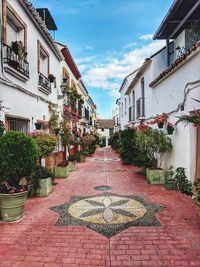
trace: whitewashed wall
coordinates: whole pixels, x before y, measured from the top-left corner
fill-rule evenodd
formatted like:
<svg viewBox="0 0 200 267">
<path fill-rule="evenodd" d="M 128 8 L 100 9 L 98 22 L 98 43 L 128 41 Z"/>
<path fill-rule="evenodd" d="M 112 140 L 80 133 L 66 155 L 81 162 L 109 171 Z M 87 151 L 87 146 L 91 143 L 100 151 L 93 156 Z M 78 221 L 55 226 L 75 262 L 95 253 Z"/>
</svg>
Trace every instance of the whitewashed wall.
<svg viewBox="0 0 200 267">
<path fill-rule="evenodd" d="M 10 5 L 12 6 L 27 25 L 27 51 L 28 53 L 27 60 L 29 63 L 29 70 L 30 78 L 28 81 L 24 82 L 16 78 L 12 75 L 4 72 L 5 77 L 10 80 L 15 84 L 33 93 L 42 97 L 51 102 L 56 103 L 57 101 L 57 92 L 60 87 L 60 80 L 61 70 L 58 58 L 56 56 L 52 50 L 48 43 L 36 27 L 18 1 L 13 1 L 9 0 Z M 46 103 L 31 97 L 13 88 L 11 88 L 5 85 L 1 84 L 1 88 L 0 99 L 2 99 L 4 105 L 10 108 L 8 112 L 9 114 L 18 116 L 27 117 L 32 121 L 35 122 L 39 119 L 42 120 L 44 116 L 47 121 L 49 117 L 48 104 Z M 49 95 L 47 95 L 38 90 L 38 82 L 37 59 L 37 42 L 38 38 L 43 45 L 46 49 L 50 55 L 50 73 L 56 77 L 56 89 L 51 83 L 52 91 Z M 0 74 L 2 77 L 4 75 Z"/>
</svg>

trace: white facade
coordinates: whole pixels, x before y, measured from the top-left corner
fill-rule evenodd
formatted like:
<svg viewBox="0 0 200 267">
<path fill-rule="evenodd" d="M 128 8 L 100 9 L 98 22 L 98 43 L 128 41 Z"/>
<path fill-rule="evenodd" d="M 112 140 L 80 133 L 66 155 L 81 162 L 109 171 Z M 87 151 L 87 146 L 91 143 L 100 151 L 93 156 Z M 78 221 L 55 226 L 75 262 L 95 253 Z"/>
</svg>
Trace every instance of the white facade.
<svg viewBox="0 0 200 267">
<path fill-rule="evenodd" d="M 120 129 L 120 120 L 119 111 L 119 107 L 117 104 L 116 107 L 113 111 L 112 109 L 112 117 L 114 121 L 114 132 L 118 132 Z"/>
<path fill-rule="evenodd" d="M 54 41 L 44 23 L 38 13 L 28 1 L 22 0 L 18 1 L 8 0 L 0 0 L 0 10 L 2 26 L 2 42 L 1 46 L 3 51 L 0 67 L 0 100 L 3 100 L 3 105 L 9 108 L 5 113 L 1 112 L 0 118 L 5 124 L 7 130 L 17 130 L 27 132 L 35 130 L 35 124 L 39 121 L 48 121 L 50 116 L 48 107 L 49 103 L 57 104 L 60 112 L 60 118 L 63 112 L 63 99 L 61 98 L 62 92 L 61 88 L 67 77 L 69 88 L 73 84 L 86 103 L 89 96 L 86 88 L 80 86 L 80 80 L 81 76 L 75 63 L 69 51 L 66 46 Z M 17 59 L 20 64 L 26 64 L 24 68 L 13 66 L 13 60 L 17 56 L 10 47 L 14 41 L 21 41 L 26 50 L 27 54 L 26 61 Z M 72 129 L 76 123 L 77 130 L 82 127 L 77 118 L 75 123 L 71 121 Z M 50 83 L 48 74 L 52 74 L 55 78 L 54 82 Z M 65 53 L 68 53 L 66 58 L 63 52 L 63 48 L 66 48 Z"/>
<path fill-rule="evenodd" d="M 133 77 L 132 85 L 125 91 L 121 90 L 121 106 L 125 105 L 125 98 L 134 100 L 134 103 L 130 101 L 129 106 L 134 106 L 135 116 L 135 120 L 130 122 L 132 126 L 150 121 L 159 114 L 166 113 L 169 115 L 168 121 L 174 124 L 178 121 L 178 117 L 184 114 L 189 114 L 195 109 L 200 109 L 200 104 L 192 99 L 200 99 L 200 77 L 199 73 L 200 65 L 200 48 L 199 46 L 194 49 L 180 62 L 179 62 L 167 73 L 162 72 L 167 69 L 166 48 L 163 49 L 149 59 L 149 63 L 146 69 L 141 72 L 137 79 Z M 193 182 L 195 177 L 196 163 L 197 137 L 197 128 L 192 125 L 185 126 L 179 122 L 175 127 L 174 135 L 169 135 L 172 141 L 173 148 L 171 153 L 166 156 L 162 167 L 166 169 L 171 165 L 175 168 L 180 167 L 186 168 L 187 177 Z M 138 111 L 137 100 L 141 99 L 142 83 L 144 84 L 144 117 L 142 121 L 137 115 Z M 185 31 L 182 31 L 174 41 L 175 46 L 184 46 L 187 40 L 185 38 Z M 129 119 L 121 112 L 120 115 L 122 130 L 130 123 Z M 160 74 L 161 72 L 163 76 L 155 80 Z M 178 55 L 175 51 L 174 60 Z M 152 126 L 158 128 L 155 124 Z M 165 127 L 163 131 L 167 132 Z"/>
</svg>

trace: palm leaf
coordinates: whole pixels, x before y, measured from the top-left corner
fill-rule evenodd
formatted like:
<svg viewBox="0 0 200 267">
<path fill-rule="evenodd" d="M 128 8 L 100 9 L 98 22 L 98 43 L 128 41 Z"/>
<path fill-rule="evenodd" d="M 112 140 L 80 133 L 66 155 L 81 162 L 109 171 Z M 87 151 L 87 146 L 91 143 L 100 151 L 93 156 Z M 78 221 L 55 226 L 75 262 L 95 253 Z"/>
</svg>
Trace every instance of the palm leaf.
<svg viewBox="0 0 200 267">
<path fill-rule="evenodd" d="M 200 113 L 199 111 L 195 111 L 195 115 L 183 115 L 177 118 L 179 118 L 179 119 L 177 123 L 180 122 L 184 123 L 185 125 L 192 124 L 196 125 L 200 125 Z"/>
</svg>

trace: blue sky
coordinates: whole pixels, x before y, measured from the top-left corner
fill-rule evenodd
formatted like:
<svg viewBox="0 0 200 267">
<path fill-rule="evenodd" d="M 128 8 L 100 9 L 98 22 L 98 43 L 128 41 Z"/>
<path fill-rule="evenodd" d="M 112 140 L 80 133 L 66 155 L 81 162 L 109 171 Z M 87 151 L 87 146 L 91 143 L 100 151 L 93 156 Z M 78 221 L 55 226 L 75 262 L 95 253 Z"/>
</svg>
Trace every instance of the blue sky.
<svg viewBox="0 0 200 267">
<path fill-rule="evenodd" d="M 81 72 L 83 80 L 89 92 L 97 106 L 99 115 L 108 119 L 111 115 L 111 110 L 114 108 L 120 86 L 125 76 L 130 73 L 142 64 L 143 60 L 152 54 L 164 45 L 164 41 L 152 41 L 152 35 L 156 30 L 171 5 L 174 0 L 32 0 L 34 7 L 47 7 L 51 12 L 58 27 L 56 34 L 56 40 L 63 43 L 67 44 Z"/>
</svg>

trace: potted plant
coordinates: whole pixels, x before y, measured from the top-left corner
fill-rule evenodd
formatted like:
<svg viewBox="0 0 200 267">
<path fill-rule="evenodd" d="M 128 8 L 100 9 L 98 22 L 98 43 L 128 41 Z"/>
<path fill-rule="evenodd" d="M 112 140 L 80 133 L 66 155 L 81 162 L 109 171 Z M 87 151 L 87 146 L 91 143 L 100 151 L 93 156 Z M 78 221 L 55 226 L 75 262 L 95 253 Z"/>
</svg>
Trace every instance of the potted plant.
<svg viewBox="0 0 200 267">
<path fill-rule="evenodd" d="M 133 161 L 136 155 L 136 131 L 133 129 L 125 129 L 125 130 L 121 132 L 121 141 L 120 156 L 124 164 L 133 164 Z"/>
<path fill-rule="evenodd" d="M 181 193 L 189 196 L 193 196 L 192 187 L 192 183 L 188 180 L 185 172 L 185 168 L 181 167 L 178 167 L 175 172 L 174 179 L 175 190 L 181 192 Z"/>
<path fill-rule="evenodd" d="M 11 44 L 11 48 L 14 53 L 18 56 L 19 60 L 25 60 L 27 56 L 27 53 L 23 44 L 21 41 L 13 41 Z M 16 60 L 15 62 L 17 62 L 19 66 L 19 64 Z"/>
<path fill-rule="evenodd" d="M 0 120 L 0 136 L 1 138 L 4 132 L 5 128 L 3 121 Z"/>
<path fill-rule="evenodd" d="M 69 166 L 69 171 L 75 171 L 76 169 L 76 164 L 77 156 L 75 153 L 74 155 L 70 155 L 68 156 Z"/>
<path fill-rule="evenodd" d="M 175 181 L 173 177 L 174 173 L 173 167 L 172 164 L 166 172 L 165 181 L 165 188 L 168 189 L 175 189 Z"/>
<path fill-rule="evenodd" d="M 5 221 L 14 221 L 18 220 L 23 217 L 25 203 L 28 191 L 28 185 L 20 183 L 21 179 L 26 176 L 30 175 L 34 168 L 38 157 L 37 149 L 34 141 L 29 137 L 22 133 L 16 132 L 6 132 L 0 140 L 0 206 L 2 219 Z"/>
<path fill-rule="evenodd" d="M 194 192 L 193 200 L 196 205 L 199 218 L 200 216 L 200 178 L 198 178 L 194 183 L 194 188 L 193 192 Z"/>
<path fill-rule="evenodd" d="M 48 78 L 51 84 L 52 83 L 55 81 L 55 76 L 53 74 L 49 74 Z"/>
<path fill-rule="evenodd" d="M 85 157 L 89 155 L 89 152 L 85 150 L 86 151 L 81 150 L 83 151 L 80 151 L 78 156 L 78 160 L 80 163 L 84 163 L 86 161 L 85 158 Z"/>
<path fill-rule="evenodd" d="M 168 122 L 167 125 L 167 133 L 170 135 L 172 135 L 174 131 L 174 125 L 172 123 Z"/>
<path fill-rule="evenodd" d="M 56 167 L 55 165 L 54 171 L 55 177 L 58 178 L 67 178 L 69 174 L 69 168 L 68 166 L 69 164 L 67 160 L 62 160 Z"/>
<path fill-rule="evenodd" d="M 36 144 L 38 150 L 39 156 L 39 166 L 41 169 L 42 165 L 42 158 L 45 158 L 49 156 L 54 150 L 56 146 L 57 142 L 56 138 L 54 135 L 42 133 L 40 132 L 34 132 L 29 134 L 34 140 Z M 42 175 L 41 175 L 38 177 L 39 181 L 39 188 L 37 192 L 38 196 L 47 196 L 51 193 L 52 189 L 52 181 L 51 177 L 42 177 Z"/>
<path fill-rule="evenodd" d="M 151 161 L 152 166 L 146 170 L 148 182 L 152 184 L 164 184 L 165 180 L 165 172 L 166 171 L 161 168 L 162 164 L 162 161 L 165 154 L 166 153 L 170 152 L 172 148 L 171 140 L 164 132 L 157 130 L 153 130 L 152 128 L 146 136 L 145 141 L 145 147 L 147 154 L 148 157 Z"/>
<path fill-rule="evenodd" d="M 159 128 L 163 128 L 165 122 L 167 122 L 168 115 L 166 114 L 168 113 L 162 113 L 161 115 L 157 115 L 153 121 L 151 121 L 151 124 L 153 124 L 157 123 L 158 127 Z"/>
</svg>

